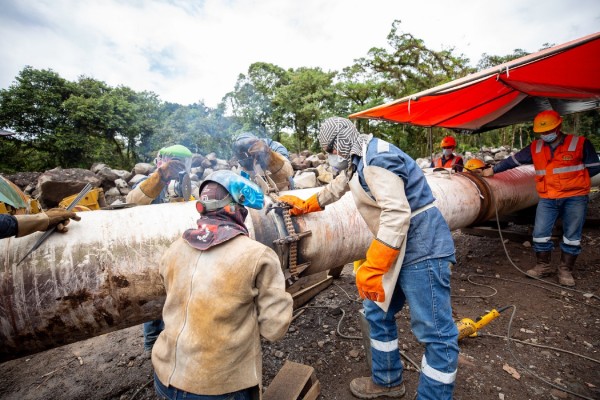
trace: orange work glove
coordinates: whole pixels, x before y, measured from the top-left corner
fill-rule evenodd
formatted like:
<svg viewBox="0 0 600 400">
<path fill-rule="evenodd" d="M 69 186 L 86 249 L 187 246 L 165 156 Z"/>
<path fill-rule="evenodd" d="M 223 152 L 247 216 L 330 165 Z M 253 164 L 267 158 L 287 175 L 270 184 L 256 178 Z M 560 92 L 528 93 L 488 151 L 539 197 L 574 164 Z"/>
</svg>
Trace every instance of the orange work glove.
<svg viewBox="0 0 600 400">
<path fill-rule="evenodd" d="M 366 255 L 366 260 L 358 269 L 356 273 L 356 283 L 359 295 L 364 299 L 381 302 L 385 301 L 385 294 L 382 285 L 382 278 L 384 274 L 388 272 L 395 262 L 401 250 L 392 248 L 381 242 L 376 239 L 372 241 Z"/>
<path fill-rule="evenodd" d="M 322 210 L 323 209 L 319 204 L 317 198 L 317 194 L 315 194 L 308 199 L 304 200 L 292 195 L 285 195 L 278 198 L 278 201 L 287 203 L 293 207 L 290 210 L 290 215 L 295 216 Z"/>
</svg>

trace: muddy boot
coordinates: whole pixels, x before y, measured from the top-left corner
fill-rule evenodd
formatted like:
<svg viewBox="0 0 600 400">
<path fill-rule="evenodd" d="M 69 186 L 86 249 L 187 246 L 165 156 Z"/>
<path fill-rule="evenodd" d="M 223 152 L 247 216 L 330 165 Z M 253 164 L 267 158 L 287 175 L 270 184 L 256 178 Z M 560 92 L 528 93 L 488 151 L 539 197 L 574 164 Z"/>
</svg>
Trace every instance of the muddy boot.
<svg viewBox="0 0 600 400">
<path fill-rule="evenodd" d="M 350 390 L 355 397 L 362 399 L 373 399 L 381 397 L 392 398 L 401 398 L 405 393 L 405 388 L 403 382 L 399 385 L 391 387 L 386 387 L 375 384 L 370 377 L 362 377 L 353 379 L 350 384 Z"/>
<path fill-rule="evenodd" d="M 573 278 L 572 274 L 577 256 L 569 253 L 561 252 L 561 261 L 558 270 L 558 281 L 560 285 L 569 286 L 575 286 L 574 278 Z"/>
<path fill-rule="evenodd" d="M 545 252 L 536 252 L 536 264 L 534 268 L 527 271 L 526 270 L 526 274 L 531 277 L 537 278 L 541 278 L 546 277 L 554 273 L 553 269 L 550 264 L 551 260 L 551 254 L 550 250 Z"/>
</svg>

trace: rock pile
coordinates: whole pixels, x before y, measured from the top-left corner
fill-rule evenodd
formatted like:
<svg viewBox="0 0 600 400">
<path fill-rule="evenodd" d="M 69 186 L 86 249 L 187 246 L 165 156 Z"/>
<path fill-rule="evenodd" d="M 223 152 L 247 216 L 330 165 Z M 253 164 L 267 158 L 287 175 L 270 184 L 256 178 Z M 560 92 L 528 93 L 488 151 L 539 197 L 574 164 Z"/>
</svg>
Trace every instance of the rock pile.
<svg viewBox="0 0 600 400">
<path fill-rule="evenodd" d="M 42 173 L 36 172 L 25 172 L 5 176 L 22 189 L 25 194 L 38 200 L 44 209 L 55 207 L 64 198 L 77 193 L 89 182 L 95 188 L 102 188 L 103 196 L 99 200 L 100 206 L 112 205 L 126 202 L 125 198 L 135 185 L 152 173 L 156 168 L 153 164 L 145 163 L 137 163 L 131 171 L 114 169 L 103 163 L 95 163 L 89 170 L 76 168 L 72 169 L 63 169 L 59 167 Z M 290 153 L 290 160 L 295 172 L 293 178 L 296 189 L 312 188 L 327 184 L 337 175 L 338 171 L 328 165 L 325 153 L 313 154 L 306 149 L 298 154 Z M 198 154 L 193 155 L 191 171 L 192 193 L 206 177 L 210 173 L 217 170 L 228 169 L 236 171 L 240 168 L 235 160 L 229 160 L 219 159 L 214 152 L 205 156 Z M 517 151 L 508 147 L 488 148 L 484 147 L 477 153 L 466 152 L 463 156 L 466 161 L 472 158 L 479 158 L 489 164 L 495 164 Z M 416 161 L 421 168 L 428 168 L 431 162 L 431 158 L 418 158 Z"/>
</svg>

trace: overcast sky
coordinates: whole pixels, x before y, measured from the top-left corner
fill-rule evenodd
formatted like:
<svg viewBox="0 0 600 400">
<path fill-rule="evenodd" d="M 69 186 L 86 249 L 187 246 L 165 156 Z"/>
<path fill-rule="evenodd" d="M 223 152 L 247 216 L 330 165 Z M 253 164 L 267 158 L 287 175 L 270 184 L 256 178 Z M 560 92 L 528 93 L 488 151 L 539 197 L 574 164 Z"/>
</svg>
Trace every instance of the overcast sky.
<svg viewBox="0 0 600 400">
<path fill-rule="evenodd" d="M 157 93 L 161 100 L 185 104 L 201 101 L 213 108 L 226 93 L 232 90 L 239 74 L 245 73 L 252 62 L 269 62 L 284 68 L 319 67 L 325 70 L 339 70 L 352 64 L 354 59 L 365 56 L 371 47 L 386 47 L 386 38 L 394 19 L 402 20 L 401 29 L 425 41 L 426 46 L 435 50 L 454 48 L 468 57 L 474 66 L 483 54 L 506 55 L 518 48 L 533 53 L 547 43 L 559 44 L 600 31 L 600 0 L 418 0 L 204 0 L 0 0 L 0 88 L 8 88 L 26 64 L 38 69 L 52 69 L 66 79 L 75 80 L 81 75 L 92 77 L 113 86 L 126 85 L 137 91 L 148 90 Z"/>
</svg>

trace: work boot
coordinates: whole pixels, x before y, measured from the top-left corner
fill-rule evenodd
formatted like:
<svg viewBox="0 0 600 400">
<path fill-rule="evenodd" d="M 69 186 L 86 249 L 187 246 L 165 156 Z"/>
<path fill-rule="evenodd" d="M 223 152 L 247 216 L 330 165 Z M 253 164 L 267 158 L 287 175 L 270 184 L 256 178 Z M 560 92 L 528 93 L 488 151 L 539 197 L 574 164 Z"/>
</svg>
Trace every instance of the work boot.
<svg viewBox="0 0 600 400">
<path fill-rule="evenodd" d="M 531 277 L 537 278 L 541 278 L 546 277 L 553 274 L 554 271 L 550 264 L 551 260 L 551 254 L 550 250 L 545 252 L 536 252 L 536 264 L 533 269 L 526 271 L 526 274 Z"/>
<path fill-rule="evenodd" d="M 405 395 L 405 387 L 403 383 L 399 385 L 391 387 L 380 386 L 373 382 L 372 377 L 360 377 L 352 380 L 350 384 L 350 390 L 355 397 L 362 399 L 374 399 L 379 397 L 400 398 Z"/>
<path fill-rule="evenodd" d="M 574 278 L 572 274 L 577 256 L 569 253 L 561 252 L 561 261 L 558 270 L 558 280 L 559 284 L 570 287 L 575 286 Z"/>
</svg>

